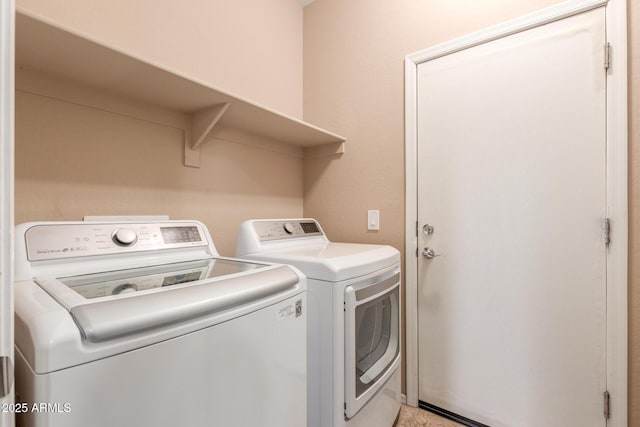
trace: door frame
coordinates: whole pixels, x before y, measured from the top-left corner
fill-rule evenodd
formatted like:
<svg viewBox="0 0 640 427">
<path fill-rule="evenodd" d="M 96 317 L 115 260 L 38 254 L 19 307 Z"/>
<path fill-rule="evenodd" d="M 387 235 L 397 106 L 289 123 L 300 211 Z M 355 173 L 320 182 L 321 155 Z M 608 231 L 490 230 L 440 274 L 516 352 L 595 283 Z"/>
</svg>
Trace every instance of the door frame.
<svg viewBox="0 0 640 427">
<path fill-rule="evenodd" d="M 608 390 L 611 396 L 611 417 L 608 421 L 609 427 L 627 427 L 627 365 L 628 327 L 627 322 L 628 264 L 628 229 L 627 96 L 627 17 L 625 0 L 569 0 L 558 4 L 453 40 L 407 55 L 405 59 L 405 211 L 406 349 L 406 399 L 408 405 L 418 406 L 418 295 L 417 272 L 418 266 L 417 121 L 417 67 L 422 63 L 494 40 L 601 7 L 606 7 L 606 37 L 611 46 L 611 64 L 606 73 L 607 94 L 606 99 L 606 137 L 607 141 L 606 166 L 606 200 L 608 216 L 611 222 L 611 242 L 607 250 L 607 313 L 606 374 Z"/>
<path fill-rule="evenodd" d="M 9 391 L 7 395 L 0 399 L 0 403 L 7 404 L 14 403 L 13 370 L 14 351 L 13 310 L 13 265 L 14 191 L 14 74 L 15 4 L 14 0 L 1 0 L 0 5 L 0 95 L 0 163 L 0 345 L 0 354 L 3 358 L 2 368 L 5 382 L 0 387 L 6 386 Z M 1 411 L 0 416 L 0 426 L 5 427 L 13 426 L 15 421 L 12 411 Z"/>
</svg>

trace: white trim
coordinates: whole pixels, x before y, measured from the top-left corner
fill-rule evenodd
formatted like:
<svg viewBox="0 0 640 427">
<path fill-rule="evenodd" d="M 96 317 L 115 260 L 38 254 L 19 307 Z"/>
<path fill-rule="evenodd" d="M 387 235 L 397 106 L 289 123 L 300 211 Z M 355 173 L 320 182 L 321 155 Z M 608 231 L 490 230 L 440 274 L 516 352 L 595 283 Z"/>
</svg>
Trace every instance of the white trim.
<svg viewBox="0 0 640 427">
<path fill-rule="evenodd" d="M 13 235 L 14 219 L 13 214 L 14 150 L 14 55 L 15 25 L 14 0 L 2 1 L 0 5 L 0 95 L 0 161 L 0 313 L 0 355 L 9 356 L 12 363 L 14 359 L 13 302 Z M 8 412 L 3 411 L 0 415 L 0 425 L 9 427 L 14 425 L 14 415 Z M 8 395 L 0 400 L 3 404 L 15 402 L 13 389 Z"/>
<path fill-rule="evenodd" d="M 612 46 L 612 64 L 607 75 L 607 205 L 612 225 L 612 237 L 607 262 L 607 379 L 612 405 L 608 427 L 627 427 L 627 261 L 628 252 L 627 159 L 627 53 L 626 2 L 621 0 L 570 0 L 559 4 L 454 40 L 408 55 L 405 60 L 405 120 L 406 202 L 405 266 L 406 288 L 406 396 L 408 405 L 418 406 L 418 314 L 417 259 L 415 255 L 417 247 L 416 227 L 417 219 L 417 66 L 421 63 L 468 48 L 575 15 L 606 5 L 606 24 L 607 40 Z"/>
<path fill-rule="evenodd" d="M 606 9 L 606 18 L 607 40 L 611 45 L 611 64 L 607 74 L 607 207 L 611 225 L 611 242 L 608 249 L 607 266 L 607 384 L 611 399 L 609 427 L 626 427 L 628 414 L 628 352 L 628 199 L 628 122 L 627 109 L 627 29 L 626 0 L 610 0 Z"/>
<path fill-rule="evenodd" d="M 536 27 L 606 5 L 608 0 L 569 0 L 553 6 L 539 10 L 512 20 L 469 34 L 418 52 L 410 54 L 406 57 L 417 65 L 418 64 L 463 50 Z"/>
<path fill-rule="evenodd" d="M 405 328 L 406 336 L 405 341 L 406 349 L 405 353 L 406 373 L 406 395 L 407 405 L 418 407 L 418 357 L 417 268 L 417 234 L 416 230 L 417 218 L 417 86 L 417 64 L 407 57 L 405 61 L 405 166 L 405 201 L 406 205 L 405 234 L 405 302 L 406 324 Z"/>
</svg>

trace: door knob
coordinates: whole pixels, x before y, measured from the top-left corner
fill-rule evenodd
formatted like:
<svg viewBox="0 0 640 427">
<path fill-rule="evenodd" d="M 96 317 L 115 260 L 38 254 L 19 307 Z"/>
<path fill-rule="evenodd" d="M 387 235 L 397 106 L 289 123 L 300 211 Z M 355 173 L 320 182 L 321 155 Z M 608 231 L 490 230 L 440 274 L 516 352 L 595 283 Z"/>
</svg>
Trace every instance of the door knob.
<svg viewBox="0 0 640 427">
<path fill-rule="evenodd" d="M 432 259 L 438 256 L 440 256 L 440 254 L 436 254 L 434 249 L 429 247 L 425 247 L 422 252 L 423 257 L 427 258 L 428 259 Z"/>
<path fill-rule="evenodd" d="M 434 232 L 434 226 L 430 224 L 425 224 L 422 229 L 424 234 L 427 235 L 432 235 Z"/>
</svg>

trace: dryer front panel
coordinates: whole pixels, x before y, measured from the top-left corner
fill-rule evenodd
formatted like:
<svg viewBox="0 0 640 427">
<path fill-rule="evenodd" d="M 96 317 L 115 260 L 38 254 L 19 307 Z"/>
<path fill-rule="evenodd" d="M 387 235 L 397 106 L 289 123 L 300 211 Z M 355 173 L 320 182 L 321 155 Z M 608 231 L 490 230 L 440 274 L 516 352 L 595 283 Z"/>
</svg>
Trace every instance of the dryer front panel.
<svg viewBox="0 0 640 427">
<path fill-rule="evenodd" d="M 350 419 L 358 412 L 395 371 L 400 363 L 400 335 L 399 331 L 400 295 L 400 270 L 395 268 L 391 273 L 387 273 L 367 282 L 348 286 L 345 291 L 345 415 Z"/>
</svg>

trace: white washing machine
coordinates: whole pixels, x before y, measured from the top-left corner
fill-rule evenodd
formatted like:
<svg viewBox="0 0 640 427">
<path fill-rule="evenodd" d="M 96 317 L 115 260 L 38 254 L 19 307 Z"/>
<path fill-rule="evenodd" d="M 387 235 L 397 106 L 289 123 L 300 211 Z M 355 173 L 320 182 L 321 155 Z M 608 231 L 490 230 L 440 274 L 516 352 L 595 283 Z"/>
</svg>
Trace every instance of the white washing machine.
<svg viewBox="0 0 640 427">
<path fill-rule="evenodd" d="M 330 242 L 315 219 L 285 219 L 281 220 L 251 220 L 243 223 L 238 231 L 237 256 L 246 259 L 290 264 L 301 270 L 308 279 L 308 427 L 391 427 L 398 416 L 400 405 L 400 253 L 390 246 Z"/>
<path fill-rule="evenodd" d="M 188 426 L 303 426 L 306 421 L 306 278 L 294 268 L 258 262 L 249 262 L 220 257 L 205 225 L 194 221 L 170 221 L 162 222 L 50 222 L 22 224 L 16 227 L 15 276 L 16 407 L 18 425 L 39 427 Z"/>
</svg>

